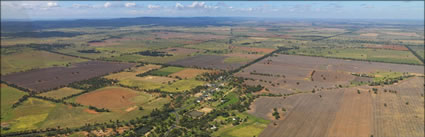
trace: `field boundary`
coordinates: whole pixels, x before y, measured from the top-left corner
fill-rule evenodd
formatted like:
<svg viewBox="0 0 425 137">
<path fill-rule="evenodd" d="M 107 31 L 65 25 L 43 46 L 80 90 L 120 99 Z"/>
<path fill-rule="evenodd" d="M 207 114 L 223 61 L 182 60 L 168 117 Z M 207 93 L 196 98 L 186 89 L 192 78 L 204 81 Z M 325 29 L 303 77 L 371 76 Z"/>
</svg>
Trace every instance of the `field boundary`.
<svg viewBox="0 0 425 137">
<path fill-rule="evenodd" d="M 423 64 L 425 64 L 425 63 L 424 59 L 419 56 L 416 52 L 407 45 L 404 45 L 409 51 L 419 59 L 422 63 Z"/>
<path fill-rule="evenodd" d="M 269 53 L 264 55 L 264 56 L 258 58 L 253 61 L 246 64 L 236 69 L 229 71 L 230 74 L 232 74 L 236 73 L 245 68 L 262 60 L 274 54 L 274 53 L 278 53 L 284 50 L 287 50 L 292 49 L 294 48 L 279 47 L 279 48 Z"/>
<path fill-rule="evenodd" d="M 354 33 L 352 32 L 357 31 L 355 30 L 353 31 L 351 31 L 338 34 L 330 36 L 320 38 L 311 40 L 314 41 L 318 41 L 327 39 L 338 36 L 346 34 Z"/>
<path fill-rule="evenodd" d="M 308 55 L 296 54 L 280 53 L 279 54 L 285 55 L 300 56 L 317 57 L 323 58 L 334 59 L 350 60 L 354 61 L 371 62 L 385 63 L 392 64 L 402 64 L 406 65 L 419 66 L 423 66 L 423 64 L 419 64 L 403 63 L 390 62 L 380 61 L 369 60 L 357 59 L 352 58 L 340 57 L 328 57 L 324 56 L 312 55 Z"/>
</svg>

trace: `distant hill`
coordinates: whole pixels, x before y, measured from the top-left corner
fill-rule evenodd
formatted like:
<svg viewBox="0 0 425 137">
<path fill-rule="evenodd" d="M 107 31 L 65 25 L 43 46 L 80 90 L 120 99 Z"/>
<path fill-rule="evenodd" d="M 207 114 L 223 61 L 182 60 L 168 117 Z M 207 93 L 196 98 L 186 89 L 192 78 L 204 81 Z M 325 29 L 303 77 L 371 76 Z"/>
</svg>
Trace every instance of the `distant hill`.
<svg viewBox="0 0 425 137">
<path fill-rule="evenodd" d="M 248 18 L 242 18 L 220 17 L 178 17 L 174 18 L 166 17 L 141 17 L 137 18 L 129 18 L 107 19 L 88 19 L 72 20 L 50 21 L 5 21 L 1 22 L 1 28 L 3 32 L 20 31 L 33 31 L 45 29 L 60 28 L 86 27 L 119 27 L 137 25 L 150 25 L 173 26 L 216 26 L 229 25 L 229 22 L 240 21 L 246 20 Z"/>
</svg>

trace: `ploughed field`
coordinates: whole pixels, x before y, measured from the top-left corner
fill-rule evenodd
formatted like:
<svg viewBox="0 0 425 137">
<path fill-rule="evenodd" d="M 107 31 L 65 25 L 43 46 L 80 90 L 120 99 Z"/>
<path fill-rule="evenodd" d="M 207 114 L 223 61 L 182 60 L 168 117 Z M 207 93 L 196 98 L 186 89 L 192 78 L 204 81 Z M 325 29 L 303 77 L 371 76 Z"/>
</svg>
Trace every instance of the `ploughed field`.
<svg viewBox="0 0 425 137">
<path fill-rule="evenodd" d="M 86 62 L 76 63 L 69 67 L 55 67 L 33 70 L 25 72 L 16 73 L 8 75 L 2 76 L 2 80 L 10 84 L 12 84 L 31 90 L 29 91 L 40 92 L 64 86 L 70 83 L 87 79 L 107 74 L 113 72 L 115 72 L 134 66 L 134 64 L 128 63 L 107 62 L 101 61 L 88 61 Z"/>
<path fill-rule="evenodd" d="M 200 56 L 196 56 L 183 59 L 174 61 L 167 63 L 168 64 L 175 65 L 179 65 L 189 67 L 208 68 L 218 69 L 225 70 L 232 70 L 238 68 L 244 64 L 240 63 L 226 63 L 223 61 L 227 58 L 226 56 L 206 55 L 198 55 Z"/>
<path fill-rule="evenodd" d="M 407 72 L 410 74 L 424 74 L 424 67 L 420 66 L 371 62 L 336 59 L 321 58 L 304 56 L 284 55 L 278 55 L 269 57 L 250 66 L 235 74 L 236 76 L 246 78 L 246 84 L 256 85 L 259 84 L 263 85 L 271 91 L 271 93 L 282 94 L 287 94 L 299 92 L 310 92 L 314 89 L 319 90 L 341 86 L 350 85 L 351 83 L 364 78 L 351 75 L 351 73 L 370 73 L 379 71 L 392 72 Z"/>
<path fill-rule="evenodd" d="M 414 137 L 424 136 L 424 115 L 424 80 L 423 76 L 424 70 L 423 66 L 404 65 L 372 62 L 353 61 L 302 56 L 279 55 L 267 58 L 240 71 L 235 76 L 246 77 L 245 83 L 254 85 L 259 84 L 264 85 L 269 91 L 260 92 L 263 96 L 255 100 L 251 105 L 247 113 L 273 121 L 263 131 L 259 136 L 268 137 L 272 136 L 291 137 L 320 136 L 339 137 L 368 137 L 372 136 L 385 137 L 397 136 Z M 375 81 L 384 78 L 401 76 L 402 72 L 411 75 L 391 84 L 386 84 L 377 86 L 365 84 L 352 84 L 359 81 Z M 352 73 L 361 74 L 374 74 L 374 77 L 369 78 L 352 75 Z M 274 115 L 275 108 L 281 117 L 277 120 Z M 280 95 L 282 96 L 264 96 L 268 94 Z"/>
</svg>

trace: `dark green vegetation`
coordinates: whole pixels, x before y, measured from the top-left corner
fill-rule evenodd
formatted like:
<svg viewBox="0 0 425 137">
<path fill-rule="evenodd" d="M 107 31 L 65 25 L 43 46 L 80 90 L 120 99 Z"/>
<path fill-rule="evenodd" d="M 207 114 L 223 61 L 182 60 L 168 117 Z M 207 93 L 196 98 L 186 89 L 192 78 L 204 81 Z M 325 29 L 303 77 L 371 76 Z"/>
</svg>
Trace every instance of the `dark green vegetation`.
<svg viewBox="0 0 425 137">
<path fill-rule="evenodd" d="M 323 85 L 311 85 L 305 84 L 316 74 L 324 78 L 313 81 L 331 81 L 332 88 L 341 89 L 351 86 L 375 86 L 370 90 L 375 96 L 387 92 L 377 86 L 390 86 L 420 74 L 381 71 L 377 70 L 370 73 L 356 73 L 344 75 L 341 77 L 357 77 L 349 85 L 337 84 L 339 75 L 300 66 L 293 68 L 267 68 L 272 65 L 280 65 L 272 60 L 285 54 L 354 60 L 365 62 L 379 62 L 414 65 L 422 65 L 424 56 L 423 34 L 423 24 L 397 25 L 387 22 L 381 22 L 371 25 L 366 21 L 360 20 L 356 23 L 332 21 L 302 20 L 271 20 L 267 23 L 250 18 L 137 18 L 129 19 L 17 22 L 2 22 L 1 53 L 1 71 L 2 77 L 10 78 L 30 75 L 37 78 L 45 78 L 54 72 L 37 73 L 44 69 L 55 70 L 55 75 L 47 78 L 34 80 L 20 79 L 24 84 L 16 85 L 10 83 L 1 85 L 1 136 L 147 136 L 151 137 L 168 136 L 259 136 L 267 126 L 275 126 L 291 112 L 292 107 L 273 107 L 265 113 L 273 119 L 252 116 L 252 103 L 259 98 L 286 99 L 293 95 L 310 95 L 325 100 L 329 97 L 322 93 Z M 100 71 L 111 67 L 107 65 L 97 68 L 85 68 L 86 73 L 80 75 L 81 71 L 75 71 L 75 65 L 87 64 L 91 62 L 123 63 L 127 65 L 110 71 Z M 241 78 L 234 75 L 260 63 L 266 66 L 246 72 L 254 78 Z M 291 89 L 294 93 L 275 93 L 276 88 Z M 44 90 L 46 81 L 65 84 L 56 85 Z M 42 89 L 43 93 L 31 92 L 28 85 Z M 334 69 L 339 65 L 326 66 L 326 62 L 315 67 Z M 299 70 L 310 74 L 308 79 L 303 74 L 293 74 L 289 72 Z M 355 90 L 356 95 L 366 95 L 367 91 Z M 58 68 L 70 70 L 68 75 L 57 70 Z M 273 72 L 287 69 L 292 71 L 283 73 Z M 387 89 L 391 93 L 396 94 L 397 90 Z M 402 104 L 416 105 L 413 101 Z M 276 79 L 284 79 L 280 84 Z M 192 76 L 184 73 L 197 73 Z M 87 76 L 81 79 L 76 78 L 82 76 Z M 303 87 L 312 89 L 302 90 Z"/>
</svg>

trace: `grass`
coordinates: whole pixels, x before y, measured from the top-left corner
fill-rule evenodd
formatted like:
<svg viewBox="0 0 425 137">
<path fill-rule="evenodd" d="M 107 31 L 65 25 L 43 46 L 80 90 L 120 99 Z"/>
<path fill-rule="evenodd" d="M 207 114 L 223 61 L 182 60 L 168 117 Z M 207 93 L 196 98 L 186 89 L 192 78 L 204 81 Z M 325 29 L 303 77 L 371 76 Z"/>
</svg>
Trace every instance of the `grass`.
<svg viewBox="0 0 425 137">
<path fill-rule="evenodd" d="M 295 50 L 291 50 L 290 49 L 289 54 L 293 54 L 313 56 L 331 57 L 336 58 L 342 58 L 355 59 L 375 61 L 381 62 L 394 63 L 400 63 L 417 64 L 421 64 L 421 62 L 409 51 L 386 50 L 384 49 L 370 49 L 348 48 L 319 48 L 321 49 L 313 48 L 300 48 L 302 49 Z"/>
<path fill-rule="evenodd" d="M 180 71 L 184 69 L 185 68 L 179 67 L 171 67 L 173 66 L 169 67 L 161 68 L 161 69 L 150 72 L 151 75 L 158 76 L 167 76 L 173 73 L 179 72 Z"/>
<path fill-rule="evenodd" d="M 251 61 L 252 59 L 240 57 L 228 57 L 224 59 L 224 63 L 245 63 Z"/>
<path fill-rule="evenodd" d="M 11 112 L 7 118 L 2 119 L 2 123 L 6 123 L 10 124 L 10 130 L 1 131 L 4 133 L 33 129 L 52 128 L 59 126 L 63 128 L 68 127 L 77 127 L 82 126 L 87 123 L 96 123 L 107 122 L 112 119 L 113 120 L 119 119 L 120 120 L 130 120 L 141 116 L 148 115 L 155 108 L 160 108 L 171 100 L 167 98 L 160 98 L 154 97 L 150 94 L 147 93 L 134 91 L 141 95 L 137 96 L 131 99 L 135 106 L 142 106 L 145 110 L 140 110 L 137 108 L 129 112 L 125 111 L 117 111 L 98 113 L 95 114 L 86 112 L 87 107 L 73 107 L 59 103 L 55 103 L 47 101 L 34 98 L 30 98 L 26 101 L 24 101 L 22 105 L 16 108 Z M 119 87 L 107 87 L 110 88 L 121 88 Z"/>
<path fill-rule="evenodd" d="M 218 107 L 222 108 L 225 107 L 231 104 L 233 104 L 239 101 L 238 95 L 236 93 L 232 92 L 229 93 L 223 98 L 227 101 Z"/>
<path fill-rule="evenodd" d="M 399 72 L 376 72 L 369 75 L 375 76 L 374 77 L 374 82 L 379 82 L 383 81 L 382 82 L 387 80 L 392 79 L 398 78 L 403 76 L 403 74 Z"/>
<path fill-rule="evenodd" d="M 25 71 L 38 68 L 45 68 L 55 66 L 66 66 L 66 64 L 71 63 L 75 63 L 79 62 L 88 61 L 87 60 L 56 54 L 44 51 L 29 50 L 31 51 L 27 51 L 19 53 L 7 55 L 2 55 L 1 58 L 1 73 L 2 75 L 15 72 Z"/>
<path fill-rule="evenodd" d="M 45 92 L 38 95 L 42 96 L 51 97 L 51 98 L 60 99 L 64 97 L 65 97 L 75 94 L 82 92 L 84 90 L 75 89 L 67 87 L 63 87 L 65 88 L 62 88 L 55 90 L 47 92 Z"/>
<path fill-rule="evenodd" d="M 6 132 L 4 133 L 9 132 L 32 129 L 36 129 L 40 123 L 46 119 L 49 113 L 56 105 L 53 103 L 48 102 L 43 100 L 33 98 L 29 98 L 27 101 L 23 102 L 24 103 L 20 106 L 14 109 L 8 116 L 3 119 L 2 118 L 2 122 L 7 122 L 10 126 L 10 130 L 4 131 Z"/>
<path fill-rule="evenodd" d="M 156 65 L 147 65 L 139 67 L 135 68 L 132 68 L 126 71 L 121 72 L 108 75 L 103 78 L 105 78 L 109 79 L 122 80 L 133 78 L 136 78 L 136 75 L 139 74 L 147 72 L 149 70 L 153 69 L 157 69 L 161 67 L 162 66 Z"/>
<path fill-rule="evenodd" d="M 11 111 L 13 111 L 12 106 L 13 104 L 19 100 L 22 96 L 26 95 L 28 94 L 24 92 L 14 88 L 8 86 L 4 84 L 1 84 L 1 101 L 1 118 L 3 122 L 3 119 L 9 119 Z"/>
<path fill-rule="evenodd" d="M 175 82 L 170 85 L 163 85 L 165 86 L 161 88 L 161 90 L 169 92 L 183 92 L 187 90 L 191 90 L 191 89 L 201 85 L 205 84 L 205 82 L 196 80 L 194 79 L 189 79 L 185 80 L 180 80 Z"/>
<path fill-rule="evenodd" d="M 135 54 L 130 54 L 128 55 L 123 55 L 111 57 L 106 59 L 107 60 L 115 61 L 130 62 L 139 62 L 156 63 L 165 63 L 173 61 L 180 59 L 183 59 L 188 57 L 190 56 L 184 55 L 178 55 L 159 57 L 150 56 L 146 56 Z"/>
<path fill-rule="evenodd" d="M 239 125 L 235 126 L 229 125 L 224 126 L 226 127 L 220 127 L 218 131 L 217 131 L 212 134 L 213 136 L 228 137 L 249 137 L 258 136 L 267 126 L 269 122 L 270 121 L 265 120 L 261 118 L 256 117 L 246 113 L 240 113 L 236 115 L 239 117 L 244 118 L 246 118 L 247 116 L 248 120 L 247 121 Z"/>
</svg>

